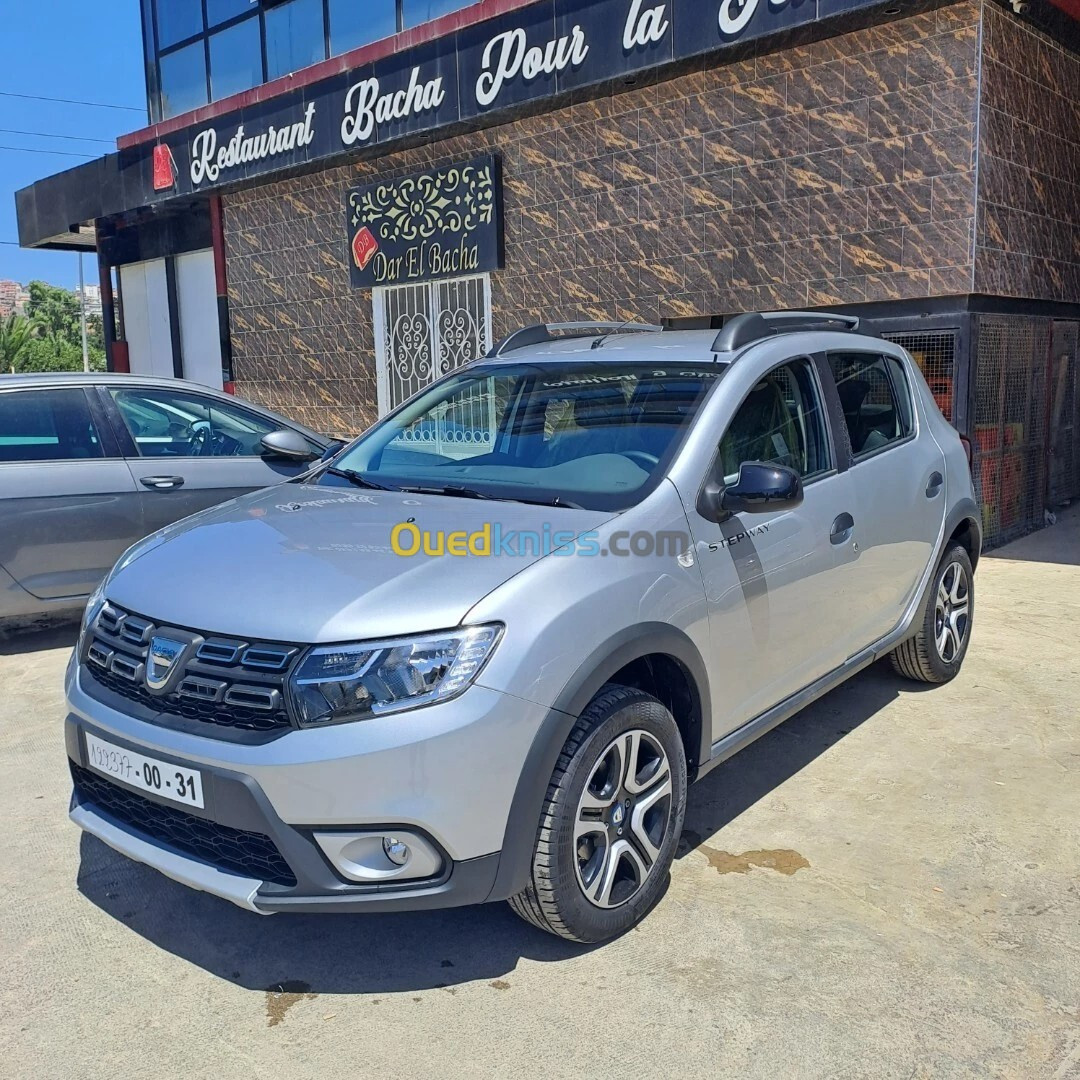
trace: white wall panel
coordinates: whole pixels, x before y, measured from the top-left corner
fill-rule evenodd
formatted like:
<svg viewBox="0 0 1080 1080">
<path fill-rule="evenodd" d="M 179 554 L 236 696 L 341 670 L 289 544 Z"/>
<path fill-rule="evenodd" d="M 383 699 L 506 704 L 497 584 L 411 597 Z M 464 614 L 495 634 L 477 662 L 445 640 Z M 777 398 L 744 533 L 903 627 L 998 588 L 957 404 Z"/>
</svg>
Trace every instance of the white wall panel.
<svg viewBox="0 0 1080 1080">
<path fill-rule="evenodd" d="M 179 255 L 175 262 L 181 345 L 185 378 L 222 390 L 222 362 L 213 253 L 210 249 Z"/>
<path fill-rule="evenodd" d="M 129 348 L 131 373 L 168 377 L 174 376 L 165 265 L 164 259 L 121 266 L 120 273 L 125 337 Z"/>
</svg>

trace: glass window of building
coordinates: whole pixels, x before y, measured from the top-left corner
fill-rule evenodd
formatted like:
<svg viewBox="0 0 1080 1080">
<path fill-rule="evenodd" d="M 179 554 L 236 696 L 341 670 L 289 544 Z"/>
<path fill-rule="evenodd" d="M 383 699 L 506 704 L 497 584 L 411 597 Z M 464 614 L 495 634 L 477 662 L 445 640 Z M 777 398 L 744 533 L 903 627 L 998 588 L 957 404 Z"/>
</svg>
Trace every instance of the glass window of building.
<svg viewBox="0 0 1080 1080">
<path fill-rule="evenodd" d="M 156 0 L 157 36 L 159 50 L 203 32 L 202 0 Z"/>
<path fill-rule="evenodd" d="M 403 0 L 403 27 L 409 27 L 432 20 L 450 12 L 466 7 L 476 0 Z"/>
<path fill-rule="evenodd" d="M 332 55 L 337 55 L 377 40 L 393 35 L 397 30 L 397 0 L 329 0 L 330 51 Z"/>
<path fill-rule="evenodd" d="M 288 2 L 266 9 L 264 17 L 266 45 L 267 79 L 271 80 L 306 67 L 325 59 L 325 41 L 322 0 L 288 0 Z"/>
<path fill-rule="evenodd" d="M 163 118 L 168 118 L 197 108 L 207 103 L 207 93 L 204 43 L 201 39 L 195 43 L 160 57 L 161 106 Z"/>
<path fill-rule="evenodd" d="M 255 16 L 210 36 L 210 65 L 211 99 L 216 100 L 248 89 L 263 82 L 261 46 L 258 17 Z"/>
<path fill-rule="evenodd" d="M 256 12 L 258 8 L 258 0 L 206 0 L 207 25 L 211 28 L 229 20 L 250 12 Z"/>
</svg>

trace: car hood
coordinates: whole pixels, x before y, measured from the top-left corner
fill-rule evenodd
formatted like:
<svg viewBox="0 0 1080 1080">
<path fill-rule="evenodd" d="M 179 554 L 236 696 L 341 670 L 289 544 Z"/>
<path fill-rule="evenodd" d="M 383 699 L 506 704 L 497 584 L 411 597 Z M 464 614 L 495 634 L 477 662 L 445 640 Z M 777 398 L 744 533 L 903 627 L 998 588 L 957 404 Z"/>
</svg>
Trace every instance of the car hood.
<svg viewBox="0 0 1080 1080">
<path fill-rule="evenodd" d="M 196 515 L 147 538 L 120 561 L 105 590 L 115 604 L 158 622 L 230 636 L 305 643 L 331 642 L 394 636 L 453 627 L 488 593 L 539 559 L 541 555 L 397 555 L 390 546 L 393 526 L 412 520 L 423 532 L 476 532 L 489 522 L 514 531 L 582 533 L 598 528 L 612 513 L 447 497 L 287 484 L 248 495 Z"/>
</svg>

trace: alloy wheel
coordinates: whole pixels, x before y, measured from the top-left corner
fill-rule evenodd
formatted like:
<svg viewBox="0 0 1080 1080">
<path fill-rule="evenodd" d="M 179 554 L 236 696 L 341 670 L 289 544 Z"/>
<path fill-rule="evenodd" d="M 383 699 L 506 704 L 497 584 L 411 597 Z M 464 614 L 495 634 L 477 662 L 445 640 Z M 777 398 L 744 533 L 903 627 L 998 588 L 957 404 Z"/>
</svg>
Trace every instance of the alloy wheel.
<svg viewBox="0 0 1080 1080">
<path fill-rule="evenodd" d="M 970 590 L 967 573 L 963 566 L 956 562 L 951 562 L 947 567 L 938 585 L 935 609 L 935 641 L 939 658 L 946 663 L 952 663 L 959 655 L 969 628 L 970 616 Z"/>
<path fill-rule="evenodd" d="M 655 868 L 668 828 L 672 804 L 671 768 L 665 750 L 653 736 L 638 728 L 620 734 L 603 750 L 592 769 L 577 807 L 574 832 L 575 865 L 579 884 L 587 900 L 598 908 L 613 908 L 622 905 L 638 893 Z"/>
</svg>

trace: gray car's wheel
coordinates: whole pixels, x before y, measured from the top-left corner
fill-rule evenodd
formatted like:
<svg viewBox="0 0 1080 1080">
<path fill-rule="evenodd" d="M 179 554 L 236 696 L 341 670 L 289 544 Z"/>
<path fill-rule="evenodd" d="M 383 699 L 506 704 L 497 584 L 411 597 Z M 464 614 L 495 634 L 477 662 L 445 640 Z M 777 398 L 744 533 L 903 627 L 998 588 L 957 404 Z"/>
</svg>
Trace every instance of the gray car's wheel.
<svg viewBox="0 0 1080 1080">
<path fill-rule="evenodd" d="M 958 543 L 947 549 L 938 567 L 923 618 L 917 633 L 897 647 L 890 655 L 893 666 L 898 673 L 916 681 L 939 684 L 949 681 L 958 674 L 968 648 L 974 612 L 974 586 L 972 565 L 967 551 Z"/>
<path fill-rule="evenodd" d="M 646 915 L 663 890 L 683 824 L 687 785 L 685 755 L 680 734 L 669 711 L 652 696 L 633 688 L 609 685 L 603 688 L 578 719 L 559 758 L 547 792 L 536 839 L 530 885 L 509 901 L 516 914 L 544 930 L 577 942 L 602 942 L 628 930 Z"/>
</svg>

